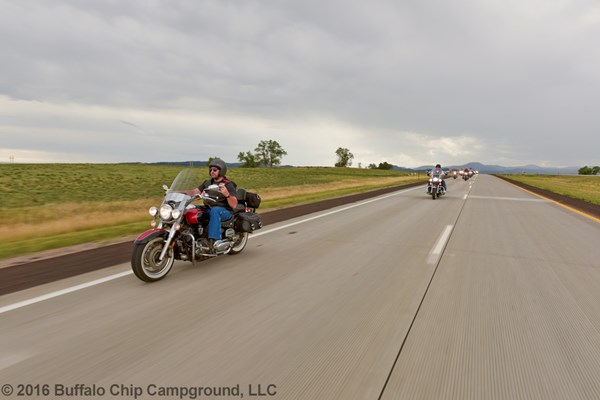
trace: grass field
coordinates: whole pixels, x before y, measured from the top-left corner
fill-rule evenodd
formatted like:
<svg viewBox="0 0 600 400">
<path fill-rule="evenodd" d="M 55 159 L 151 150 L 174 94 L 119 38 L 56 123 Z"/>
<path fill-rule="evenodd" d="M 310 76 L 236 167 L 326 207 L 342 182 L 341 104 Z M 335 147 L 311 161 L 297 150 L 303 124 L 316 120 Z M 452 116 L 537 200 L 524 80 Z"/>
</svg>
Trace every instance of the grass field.
<svg viewBox="0 0 600 400">
<path fill-rule="evenodd" d="M 580 175 L 576 176 L 556 175 L 504 175 L 508 178 L 536 187 L 574 198 L 580 199 L 595 204 L 600 205 L 600 177 L 596 176 L 590 176 Z"/>
<path fill-rule="evenodd" d="M 150 205 L 158 205 L 162 198 L 161 184 L 169 185 L 182 167 L 136 164 L 0 164 L 0 259 L 50 249 L 101 240 L 107 240 L 134 235 L 148 228 L 151 219 L 147 212 Z M 231 168 L 228 177 L 247 190 L 258 192 L 263 199 L 260 211 L 277 208 L 412 182 L 425 179 L 424 175 L 412 176 L 402 172 L 349 168 L 259 168 L 255 169 Z M 197 167 L 200 177 L 208 177 L 207 167 Z"/>
</svg>

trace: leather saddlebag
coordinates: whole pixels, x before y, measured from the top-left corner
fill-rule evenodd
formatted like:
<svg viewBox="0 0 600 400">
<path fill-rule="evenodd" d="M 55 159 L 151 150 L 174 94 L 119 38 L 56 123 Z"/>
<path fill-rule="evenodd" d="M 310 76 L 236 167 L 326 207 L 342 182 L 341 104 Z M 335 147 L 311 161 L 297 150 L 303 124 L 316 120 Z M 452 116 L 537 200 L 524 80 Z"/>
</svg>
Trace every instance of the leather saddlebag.
<svg viewBox="0 0 600 400">
<path fill-rule="evenodd" d="M 258 229 L 262 228 L 262 223 L 259 215 L 253 212 L 243 212 L 236 215 L 235 229 L 240 232 L 252 232 Z"/>
</svg>

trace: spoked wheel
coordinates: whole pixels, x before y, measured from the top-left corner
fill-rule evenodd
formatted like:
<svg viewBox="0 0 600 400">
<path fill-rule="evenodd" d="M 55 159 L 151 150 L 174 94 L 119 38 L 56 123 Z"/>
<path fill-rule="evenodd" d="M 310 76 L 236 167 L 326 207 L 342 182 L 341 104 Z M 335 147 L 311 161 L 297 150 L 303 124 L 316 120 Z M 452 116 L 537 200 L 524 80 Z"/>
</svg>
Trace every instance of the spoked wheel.
<svg viewBox="0 0 600 400">
<path fill-rule="evenodd" d="M 230 255 L 234 255 L 240 253 L 245 247 L 248 241 L 248 233 L 246 232 L 240 233 L 242 232 L 236 232 L 236 235 L 234 244 L 228 253 Z"/>
<path fill-rule="evenodd" d="M 136 244 L 133 251 L 131 263 L 134 274 L 140 279 L 146 282 L 152 282 L 157 281 L 165 277 L 172 267 L 174 263 L 174 250 L 170 248 L 161 262 L 159 258 L 166 241 L 162 237 L 157 237 L 146 243 L 140 244 Z"/>
</svg>

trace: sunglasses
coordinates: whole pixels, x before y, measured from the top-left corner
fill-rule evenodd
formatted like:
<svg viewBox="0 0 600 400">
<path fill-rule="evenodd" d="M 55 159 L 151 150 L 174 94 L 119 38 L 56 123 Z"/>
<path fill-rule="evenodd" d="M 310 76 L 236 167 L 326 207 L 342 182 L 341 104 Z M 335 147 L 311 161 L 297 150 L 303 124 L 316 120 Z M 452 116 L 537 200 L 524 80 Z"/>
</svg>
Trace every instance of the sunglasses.
<svg viewBox="0 0 600 400">
<path fill-rule="evenodd" d="M 209 169 L 210 171 L 211 172 L 216 171 L 220 171 L 220 169 L 215 167 L 213 167 Z"/>
</svg>

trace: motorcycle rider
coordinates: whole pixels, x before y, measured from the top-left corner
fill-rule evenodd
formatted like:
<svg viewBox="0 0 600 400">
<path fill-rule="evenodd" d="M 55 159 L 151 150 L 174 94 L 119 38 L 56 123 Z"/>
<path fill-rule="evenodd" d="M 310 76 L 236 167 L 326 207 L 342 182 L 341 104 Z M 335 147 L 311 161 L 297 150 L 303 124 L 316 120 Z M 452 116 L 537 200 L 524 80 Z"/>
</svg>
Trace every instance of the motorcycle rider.
<svg viewBox="0 0 600 400">
<path fill-rule="evenodd" d="M 442 185 L 445 191 L 446 192 L 447 192 L 447 188 L 445 180 L 443 179 L 446 175 L 444 171 L 442 169 L 440 164 L 438 162 L 435 167 L 430 173 L 429 176 L 438 175 L 442 178 Z"/>
<path fill-rule="evenodd" d="M 233 210 L 238 204 L 236 189 L 237 185 L 226 177 L 227 170 L 227 166 L 225 162 L 218 158 L 214 158 L 209 164 L 209 169 L 210 179 L 205 180 L 199 187 L 191 190 L 183 191 L 182 192 L 191 196 L 198 194 L 202 194 L 208 186 L 215 184 L 219 185 L 219 194 L 216 200 L 216 204 L 210 207 L 210 218 L 208 228 L 208 236 L 211 246 L 218 240 L 222 240 L 221 231 L 221 222 L 229 219 L 233 217 Z"/>
</svg>

